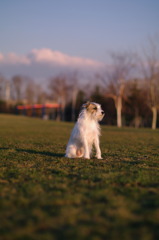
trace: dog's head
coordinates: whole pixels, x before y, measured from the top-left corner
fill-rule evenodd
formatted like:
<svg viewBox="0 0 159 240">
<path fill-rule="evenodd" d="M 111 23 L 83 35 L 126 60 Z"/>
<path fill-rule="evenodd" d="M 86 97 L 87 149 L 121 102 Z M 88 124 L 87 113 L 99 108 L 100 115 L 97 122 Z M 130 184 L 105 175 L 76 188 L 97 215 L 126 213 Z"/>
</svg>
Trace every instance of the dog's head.
<svg viewBox="0 0 159 240">
<path fill-rule="evenodd" d="M 93 102 L 86 102 L 86 103 L 82 105 L 82 108 L 86 109 L 86 112 L 94 119 L 98 121 L 101 121 L 103 119 L 104 115 L 105 115 L 103 110 L 102 109 L 100 104 Z"/>
</svg>

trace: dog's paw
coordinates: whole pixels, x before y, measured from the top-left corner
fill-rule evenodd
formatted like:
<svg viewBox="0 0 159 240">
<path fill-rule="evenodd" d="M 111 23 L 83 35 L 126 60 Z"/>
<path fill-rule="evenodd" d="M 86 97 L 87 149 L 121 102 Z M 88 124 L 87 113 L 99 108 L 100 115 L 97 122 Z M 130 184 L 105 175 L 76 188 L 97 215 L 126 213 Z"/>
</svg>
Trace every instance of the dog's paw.
<svg viewBox="0 0 159 240">
<path fill-rule="evenodd" d="M 100 156 L 94 156 L 98 159 L 104 159 Z"/>
</svg>

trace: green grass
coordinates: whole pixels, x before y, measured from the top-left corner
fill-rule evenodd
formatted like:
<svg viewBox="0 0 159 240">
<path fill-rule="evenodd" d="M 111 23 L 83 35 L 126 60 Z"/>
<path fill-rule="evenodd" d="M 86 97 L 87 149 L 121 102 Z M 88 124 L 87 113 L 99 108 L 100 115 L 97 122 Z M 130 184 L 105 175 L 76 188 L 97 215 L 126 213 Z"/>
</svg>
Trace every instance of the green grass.
<svg viewBox="0 0 159 240">
<path fill-rule="evenodd" d="M 102 239 L 115 240 L 129 240 L 133 239 L 148 240 L 159 239 L 159 130 L 153 131 L 149 129 L 140 129 L 138 130 L 129 128 L 119 129 L 112 127 L 102 127 L 101 147 L 103 159 L 99 160 L 92 158 L 91 160 L 79 159 L 68 159 L 64 157 L 65 149 L 73 124 L 48 121 L 14 116 L 0 115 L 0 239 L 5 240 L 52 240 L 56 239 L 67 240 L 98 240 Z"/>
</svg>

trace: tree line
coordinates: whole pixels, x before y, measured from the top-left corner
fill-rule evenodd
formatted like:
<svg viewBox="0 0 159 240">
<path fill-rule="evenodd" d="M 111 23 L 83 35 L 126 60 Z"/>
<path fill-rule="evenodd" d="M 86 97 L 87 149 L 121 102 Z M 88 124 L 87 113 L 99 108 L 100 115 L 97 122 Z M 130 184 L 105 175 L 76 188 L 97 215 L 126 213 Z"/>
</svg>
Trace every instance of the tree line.
<svg viewBox="0 0 159 240">
<path fill-rule="evenodd" d="M 89 80 L 87 84 L 81 83 L 80 76 L 76 70 L 70 73 L 62 73 L 50 78 L 47 82 L 47 87 L 42 87 L 42 85 L 36 83 L 30 78 L 18 75 L 14 76 L 9 80 L 0 74 L 0 112 L 10 111 L 14 111 L 14 107 L 18 104 L 30 104 L 52 102 L 56 102 L 60 104 L 61 108 L 61 120 L 66 121 L 74 121 L 77 119 L 80 108 L 83 103 L 88 100 L 94 101 L 100 103 L 106 114 L 104 121 L 104 123 L 111 125 L 116 125 L 119 127 L 125 126 L 144 127 L 152 127 L 154 130 L 159 124 L 158 118 L 159 100 L 159 59 L 158 46 L 155 41 L 149 41 L 149 46 L 144 52 L 143 57 L 139 57 L 135 54 L 129 52 L 113 53 L 110 54 L 111 63 L 102 71 L 97 72 L 92 79 Z"/>
</svg>

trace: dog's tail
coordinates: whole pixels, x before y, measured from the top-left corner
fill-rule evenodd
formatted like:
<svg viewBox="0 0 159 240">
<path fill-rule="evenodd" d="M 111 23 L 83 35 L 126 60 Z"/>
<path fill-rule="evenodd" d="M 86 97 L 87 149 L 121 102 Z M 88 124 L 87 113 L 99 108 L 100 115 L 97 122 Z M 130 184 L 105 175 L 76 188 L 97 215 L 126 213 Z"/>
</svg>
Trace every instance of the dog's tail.
<svg viewBox="0 0 159 240">
<path fill-rule="evenodd" d="M 83 157 L 84 153 L 84 152 L 83 148 L 78 148 L 78 149 L 74 146 L 73 145 L 69 146 L 66 150 L 66 155 L 65 156 L 69 158 L 78 158 Z"/>
<path fill-rule="evenodd" d="M 76 154 L 78 158 L 83 157 L 84 153 L 82 148 L 78 148 L 80 149 L 76 149 Z"/>
</svg>

